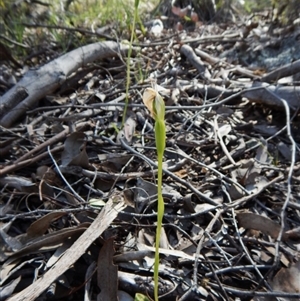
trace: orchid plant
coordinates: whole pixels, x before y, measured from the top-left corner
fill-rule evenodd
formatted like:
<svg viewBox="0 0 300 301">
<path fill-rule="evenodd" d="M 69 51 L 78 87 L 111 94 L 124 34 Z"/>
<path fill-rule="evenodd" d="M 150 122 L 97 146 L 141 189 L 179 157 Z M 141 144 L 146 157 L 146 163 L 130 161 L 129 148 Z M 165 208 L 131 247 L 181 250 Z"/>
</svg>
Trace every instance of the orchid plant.
<svg viewBox="0 0 300 301">
<path fill-rule="evenodd" d="M 165 116 L 165 105 L 164 101 L 157 91 L 151 88 L 147 88 L 143 94 L 143 101 L 146 106 L 150 112 L 151 116 L 155 121 L 155 137 L 157 156 L 158 166 L 157 189 L 158 198 L 157 215 L 156 240 L 155 238 L 155 252 L 154 275 L 154 297 L 155 301 L 158 301 L 158 286 L 159 264 L 159 245 L 161 233 L 163 216 L 164 214 L 164 202 L 162 194 L 162 186 L 163 164 L 163 158 L 165 149 L 166 139 Z"/>
</svg>

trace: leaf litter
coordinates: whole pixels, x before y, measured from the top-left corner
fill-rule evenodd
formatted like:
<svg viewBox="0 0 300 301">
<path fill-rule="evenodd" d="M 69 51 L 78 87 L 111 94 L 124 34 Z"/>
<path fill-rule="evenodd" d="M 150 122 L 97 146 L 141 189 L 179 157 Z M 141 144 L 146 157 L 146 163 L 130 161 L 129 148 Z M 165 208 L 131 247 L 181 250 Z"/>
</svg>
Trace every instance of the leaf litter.
<svg viewBox="0 0 300 301">
<path fill-rule="evenodd" d="M 270 79 L 272 74 L 281 68 L 273 69 L 254 60 L 249 65 L 249 53 L 263 44 L 258 33 L 265 32 L 261 25 L 250 26 L 244 40 L 249 50 L 240 57 L 232 50 L 239 48 L 237 28 L 233 27 L 224 33 L 218 24 L 196 28 L 192 31 L 175 32 L 164 29 L 169 38 L 167 42 L 150 33 L 140 39 L 139 53 L 132 57 L 132 74 L 128 115 L 123 129 L 121 123 L 124 106 L 124 88 L 125 68 L 120 57 L 102 59 L 98 64 L 102 67 L 88 66 L 75 71 L 81 74 L 76 83 L 76 95 L 62 85 L 56 94 L 43 96 L 41 104 L 33 110 L 24 112 L 26 119 L 16 120 L 11 128 L 1 127 L 0 149 L 1 157 L 0 181 L 1 191 L 0 215 L 1 263 L 1 298 L 11 300 L 33 300 L 40 296 L 45 299 L 62 300 L 67 296 L 71 300 L 114 300 L 138 296 L 153 296 L 153 275 L 156 210 L 156 153 L 152 119 L 142 102 L 141 96 L 154 80 L 166 103 L 167 142 L 164 163 L 163 195 L 166 206 L 160 245 L 160 300 L 277 300 L 299 299 L 300 206 L 299 171 L 299 116 L 293 109 L 295 104 L 289 86 L 298 93 L 297 82 L 289 81 L 286 90 L 279 89 L 276 97 L 277 82 Z M 259 79 L 272 84 L 264 95 L 255 80 Z M 285 103 L 279 99 L 285 99 L 293 114 L 289 120 Z M 186 12 L 172 9 L 179 18 Z"/>
</svg>

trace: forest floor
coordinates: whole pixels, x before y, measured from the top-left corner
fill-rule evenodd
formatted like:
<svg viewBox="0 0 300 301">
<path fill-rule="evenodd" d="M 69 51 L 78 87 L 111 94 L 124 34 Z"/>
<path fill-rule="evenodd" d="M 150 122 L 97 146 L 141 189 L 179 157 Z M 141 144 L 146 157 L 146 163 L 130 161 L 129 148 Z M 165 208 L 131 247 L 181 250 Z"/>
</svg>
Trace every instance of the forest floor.
<svg viewBox="0 0 300 301">
<path fill-rule="evenodd" d="M 54 39 L 54 28 L 28 27 L 28 37 L 43 34 L 42 43 L 25 58 L 23 63 L 15 62 L 9 54 L 0 66 L 0 180 L 1 300 L 101 300 L 117 300 L 117 291 L 120 300 L 133 300 L 139 293 L 153 298 L 153 272 L 157 201 L 157 165 L 153 121 L 141 99 L 147 87 L 155 88 L 164 98 L 166 105 L 166 149 L 164 157 L 163 193 L 165 208 L 160 246 L 160 300 L 279 300 L 299 299 L 300 267 L 300 150 L 299 83 L 300 68 L 299 25 L 276 27 L 260 14 L 245 22 L 204 24 L 197 21 L 192 27 L 160 28 L 160 23 L 148 22 L 147 33 L 137 32 L 130 63 L 129 106 L 125 112 L 128 43 L 116 38 L 114 28 L 108 27 L 100 31 L 57 29 L 68 33 L 68 42 L 63 50 Z M 74 47 L 72 41 L 88 35 L 91 48 Z"/>
</svg>

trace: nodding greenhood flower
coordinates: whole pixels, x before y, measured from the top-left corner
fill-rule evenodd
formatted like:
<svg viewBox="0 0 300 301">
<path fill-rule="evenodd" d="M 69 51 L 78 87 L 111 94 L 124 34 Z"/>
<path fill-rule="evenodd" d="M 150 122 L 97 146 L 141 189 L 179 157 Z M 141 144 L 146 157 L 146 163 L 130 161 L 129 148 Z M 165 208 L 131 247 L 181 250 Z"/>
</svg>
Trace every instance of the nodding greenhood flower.
<svg viewBox="0 0 300 301">
<path fill-rule="evenodd" d="M 165 105 L 164 101 L 157 91 L 151 88 L 147 88 L 144 92 L 143 97 L 143 101 L 146 106 L 150 112 L 151 116 L 155 121 L 155 136 L 157 152 L 158 156 L 163 156 L 164 151 L 165 147 L 166 134 L 165 125 Z"/>
<path fill-rule="evenodd" d="M 155 120 L 159 119 L 160 120 L 164 120 L 165 110 L 165 106 L 164 102 L 162 98 L 157 91 L 151 88 L 146 88 L 143 94 L 143 101 L 145 105 L 148 109 L 151 115 L 151 117 Z"/>
<path fill-rule="evenodd" d="M 164 101 L 160 95 L 156 92 L 156 94 L 155 99 L 153 103 L 153 107 L 155 114 L 156 119 L 160 120 L 164 120 L 165 116 L 165 105 Z"/>
</svg>

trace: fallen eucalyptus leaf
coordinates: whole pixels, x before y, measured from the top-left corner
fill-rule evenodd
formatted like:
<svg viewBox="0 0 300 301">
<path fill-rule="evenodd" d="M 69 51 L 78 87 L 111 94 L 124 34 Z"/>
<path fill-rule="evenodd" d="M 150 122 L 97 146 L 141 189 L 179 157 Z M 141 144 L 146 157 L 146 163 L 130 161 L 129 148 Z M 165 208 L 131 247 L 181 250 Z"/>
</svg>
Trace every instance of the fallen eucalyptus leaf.
<svg viewBox="0 0 300 301">
<path fill-rule="evenodd" d="M 244 212 L 246 213 L 238 213 L 237 216 L 236 216 L 240 227 L 242 227 L 246 229 L 252 229 L 260 231 L 265 234 L 270 235 L 273 239 L 277 239 L 278 236 L 281 228 L 280 224 L 277 223 L 266 217 L 257 214 Z M 281 240 L 285 241 L 287 238 L 286 234 L 284 233 Z"/>
<path fill-rule="evenodd" d="M 0 287 L 0 301 L 5 300 L 12 295 L 16 287 L 19 283 L 21 279 L 21 276 L 17 277 L 19 278 L 14 279 L 7 284 L 5 285 Z"/>
<path fill-rule="evenodd" d="M 101 290 L 97 297 L 97 301 L 107 300 L 114 301 L 118 301 L 117 290 L 118 292 L 118 267 L 113 263 L 114 247 L 113 248 L 114 239 L 110 237 L 104 244 L 101 249 L 99 253 L 98 259 L 97 280 L 98 286 Z"/>
<path fill-rule="evenodd" d="M 33 238 L 42 236 L 48 229 L 51 223 L 54 221 L 67 214 L 68 213 L 62 212 L 51 212 L 32 223 L 27 230 L 27 237 L 29 238 Z"/>
<path fill-rule="evenodd" d="M 74 132 L 68 137 L 67 138 L 64 144 L 64 151 L 62 152 L 61 159 L 62 165 L 63 167 L 71 165 L 74 165 L 79 166 L 84 168 L 88 168 L 89 166 L 89 160 L 88 156 L 86 152 L 86 137 L 84 133 L 78 132 Z"/>
</svg>

